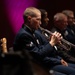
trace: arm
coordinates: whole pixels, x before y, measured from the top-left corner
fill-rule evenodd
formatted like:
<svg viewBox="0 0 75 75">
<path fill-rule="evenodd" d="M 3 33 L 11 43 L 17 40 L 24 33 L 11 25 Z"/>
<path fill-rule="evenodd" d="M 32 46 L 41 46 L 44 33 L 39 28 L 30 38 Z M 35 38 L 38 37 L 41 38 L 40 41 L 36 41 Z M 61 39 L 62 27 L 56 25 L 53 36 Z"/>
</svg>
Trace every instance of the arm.
<svg viewBox="0 0 75 75">
<path fill-rule="evenodd" d="M 28 50 L 30 50 L 28 51 L 37 56 L 38 55 L 42 56 L 46 56 L 50 55 L 50 53 L 55 49 L 49 44 L 51 43 L 48 43 L 44 45 L 38 46 L 34 41 L 34 39 L 30 39 L 30 37 L 29 37 L 25 35 L 25 37 L 24 35 L 22 39 L 24 47 L 24 48 Z"/>
<path fill-rule="evenodd" d="M 60 59 L 57 57 L 45 57 L 44 62 L 49 65 L 52 64 L 52 65 L 61 64 L 61 60 L 63 58 L 59 57 L 62 58 Z"/>
</svg>

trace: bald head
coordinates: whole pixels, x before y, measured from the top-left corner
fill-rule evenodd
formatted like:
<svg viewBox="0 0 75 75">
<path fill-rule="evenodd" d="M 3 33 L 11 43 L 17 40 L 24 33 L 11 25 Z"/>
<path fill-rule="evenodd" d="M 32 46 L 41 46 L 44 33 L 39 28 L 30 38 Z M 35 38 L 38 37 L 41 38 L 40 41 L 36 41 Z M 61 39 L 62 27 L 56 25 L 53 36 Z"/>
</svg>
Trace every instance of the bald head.
<svg viewBox="0 0 75 75">
<path fill-rule="evenodd" d="M 56 13 L 54 16 L 54 23 L 55 27 L 56 27 L 61 30 L 65 29 L 67 26 L 68 25 L 67 20 L 67 16 L 65 14 L 61 13 Z"/>
<path fill-rule="evenodd" d="M 54 21 L 60 21 L 65 19 L 66 18 L 68 17 L 64 14 L 62 13 L 56 13 L 54 16 Z"/>
</svg>

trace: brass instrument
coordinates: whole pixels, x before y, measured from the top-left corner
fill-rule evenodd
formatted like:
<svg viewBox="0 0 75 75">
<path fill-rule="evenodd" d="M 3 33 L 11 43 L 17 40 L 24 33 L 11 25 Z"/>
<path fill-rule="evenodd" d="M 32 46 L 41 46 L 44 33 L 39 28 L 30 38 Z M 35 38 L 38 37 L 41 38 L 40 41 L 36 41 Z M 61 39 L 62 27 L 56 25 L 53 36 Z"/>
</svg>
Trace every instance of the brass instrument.
<svg viewBox="0 0 75 75">
<path fill-rule="evenodd" d="M 72 46 L 73 47 L 75 48 L 75 45 L 66 40 L 62 38 L 61 41 L 60 45 L 59 43 L 58 45 L 64 49 L 66 50 L 70 50 Z M 47 38 L 51 37 L 49 36 L 52 35 L 54 34 L 50 31 L 41 27 L 40 27 L 43 32 L 47 32 L 49 35 Z"/>
</svg>

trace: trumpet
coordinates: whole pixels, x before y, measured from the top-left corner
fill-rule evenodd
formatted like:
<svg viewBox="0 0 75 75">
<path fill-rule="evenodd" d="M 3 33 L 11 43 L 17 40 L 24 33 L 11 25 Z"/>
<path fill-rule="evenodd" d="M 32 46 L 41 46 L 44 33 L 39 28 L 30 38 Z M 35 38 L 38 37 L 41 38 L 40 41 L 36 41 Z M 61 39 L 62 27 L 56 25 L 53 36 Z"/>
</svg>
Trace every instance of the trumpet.
<svg viewBox="0 0 75 75">
<path fill-rule="evenodd" d="M 72 46 L 74 49 L 75 47 L 75 45 L 66 40 L 62 38 L 60 43 L 58 45 L 64 49 L 66 50 L 70 50 Z M 45 38 L 49 38 L 51 34 L 52 35 L 54 34 L 50 31 L 41 27 L 40 28 L 43 32 L 44 33 L 48 33 L 49 35 Z"/>
</svg>

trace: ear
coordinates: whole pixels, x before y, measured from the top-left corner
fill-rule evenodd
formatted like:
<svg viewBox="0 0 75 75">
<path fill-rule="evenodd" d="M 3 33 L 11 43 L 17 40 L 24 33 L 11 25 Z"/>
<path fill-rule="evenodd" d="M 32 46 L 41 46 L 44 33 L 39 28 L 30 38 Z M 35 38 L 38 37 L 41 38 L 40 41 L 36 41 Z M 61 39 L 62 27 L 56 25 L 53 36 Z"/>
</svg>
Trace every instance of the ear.
<svg viewBox="0 0 75 75">
<path fill-rule="evenodd" d="M 31 19 L 31 16 L 28 16 L 28 21 L 32 20 Z"/>
</svg>

